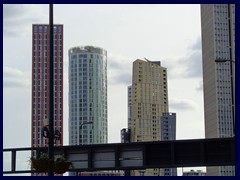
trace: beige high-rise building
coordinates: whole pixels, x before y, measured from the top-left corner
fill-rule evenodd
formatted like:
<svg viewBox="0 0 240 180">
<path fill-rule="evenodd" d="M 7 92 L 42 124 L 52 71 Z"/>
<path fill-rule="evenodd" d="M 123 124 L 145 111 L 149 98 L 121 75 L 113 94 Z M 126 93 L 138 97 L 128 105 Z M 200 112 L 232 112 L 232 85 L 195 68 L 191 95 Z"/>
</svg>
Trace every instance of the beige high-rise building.
<svg viewBox="0 0 240 180">
<path fill-rule="evenodd" d="M 235 100 L 235 5 L 229 4 L 201 4 L 201 9 L 202 42 L 203 72 L 204 103 L 205 127 L 205 138 L 232 137 L 234 134 L 235 108 L 234 104 Z M 207 176 L 230 176 L 235 175 L 235 167 L 229 166 L 223 166 L 221 167 L 207 167 Z M 217 61 L 226 61 L 224 62 L 214 62 Z"/>
<path fill-rule="evenodd" d="M 167 76 L 167 69 L 161 66 L 160 61 L 156 61 L 142 60 L 138 59 L 133 62 L 133 67 L 132 86 L 128 88 L 128 97 L 130 97 L 128 106 L 129 112 L 128 124 L 131 131 L 131 142 L 155 141 L 159 141 L 163 140 L 162 133 L 163 129 L 161 126 L 161 124 L 163 113 L 169 113 L 168 97 Z M 137 170 L 131 172 L 131 175 L 157 176 L 161 176 L 166 174 L 170 176 L 172 171 L 163 169 L 148 169 L 144 171 L 142 170 L 137 171 Z M 174 171 L 174 176 L 177 173 Z"/>
</svg>

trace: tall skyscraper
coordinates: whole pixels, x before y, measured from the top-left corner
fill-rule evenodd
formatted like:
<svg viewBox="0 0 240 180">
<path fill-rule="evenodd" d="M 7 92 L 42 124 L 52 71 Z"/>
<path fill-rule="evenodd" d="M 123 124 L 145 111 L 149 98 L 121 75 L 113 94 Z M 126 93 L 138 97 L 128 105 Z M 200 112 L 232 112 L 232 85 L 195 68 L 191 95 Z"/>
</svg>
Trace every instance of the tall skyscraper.
<svg viewBox="0 0 240 180">
<path fill-rule="evenodd" d="M 201 9 L 202 42 L 203 72 L 204 101 L 205 129 L 205 138 L 231 137 L 234 135 L 233 126 L 235 119 L 235 69 L 235 64 L 231 62 L 235 60 L 235 5 L 229 4 L 201 4 Z M 222 176 L 230 176 L 235 175 L 235 167 L 229 166 L 222 167 L 207 167 L 207 175 Z M 215 60 L 226 60 L 226 62 L 215 62 Z"/>
<path fill-rule="evenodd" d="M 74 47 L 69 50 L 69 143 L 70 145 L 107 143 L 108 139 L 107 132 L 108 134 L 107 113 L 107 51 L 101 48 L 90 46 L 85 46 L 83 47 Z"/>
<path fill-rule="evenodd" d="M 129 114 L 128 121 L 129 127 L 128 127 L 131 131 L 131 142 L 154 141 L 158 141 L 167 140 L 167 137 L 171 136 L 172 139 L 177 138 L 172 134 L 168 134 L 165 132 L 169 128 L 167 123 L 169 114 L 165 114 L 169 112 L 168 99 L 167 76 L 167 69 L 161 66 L 160 61 L 154 61 L 154 62 L 147 60 L 145 61 L 137 59 L 137 60 L 133 62 L 133 67 L 132 86 L 128 88 L 128 109 Z M 149 169 L 144 172 L 133 171 L 131 175 L 139 175 L 143 174 L 148 176 L 169 175 L 175 175 L 176 171 L 172 171 L 161 169 Z M 166 136 L 164 140 L 162 133 L 164 130 Z M 172 120 L 175 117 L 171 116 Z M 172 122 L 171 125 L 175 125 Z M 176 127 L 172 128 L 176 130 Z M 161 125 L 164 123 L 164 126 Z"/>
<path fill-rule="evenodd" d="M 49 65 L 50 61 L 49 56 L 49 37 L 50 39 L 49 30 L 49 25 L 43 24 L 34 24 L 32 27 L 32 128 L 31 132 L 32 136 L 32 141 L 31 143 L 32 147 L 37 147 L 48 146 L 48 139 L 42 136 L 42 128 L 43 130 L 45 120 L 49 118 L 49 92 L 50 88 L 49 75 Z M 55 145 L 63 145 L 63 81 L 63 25 L 54 25 L 54 93 L 55 91 L 54 98 L 55 105 L 54 110 L 54 130 L 58 130 L 61 134 L 61 138 L 59 140 L 55 140 Z M 36 153 L 33 150 L 32 155 L 36 157 Z"/>
</svg>

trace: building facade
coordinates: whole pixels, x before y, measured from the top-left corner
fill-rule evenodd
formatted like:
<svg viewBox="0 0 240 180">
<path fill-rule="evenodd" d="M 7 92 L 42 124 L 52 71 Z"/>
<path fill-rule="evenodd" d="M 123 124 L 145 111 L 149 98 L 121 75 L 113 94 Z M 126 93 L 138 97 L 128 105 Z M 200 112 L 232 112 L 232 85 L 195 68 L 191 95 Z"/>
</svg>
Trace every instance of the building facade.
<svg viewBox="0 0 240 180">
<path fill-rule="evenodd" d="M 163 113 L 161 119 L 161 131 L 162 135 L 161 136 L 162 141 L 176 140 L 176 113 Z M 177 168 L 164 168 L 163 171 L 163 176 L 177 176 Z"/>
<path fill-rule="evenodd" d="M 189 170 L 191 171 L 187 171 L 183 172 L 183 175 L 181 176 L 206 176 L 206 172 L 204 172 L 200 170 L 195 170 L 197 171 L 193 170 Z"/>
<path fill-rule="evenodd" d="M 162 131 L 163 131 L 162 123 L 163 114 L 169 112 L 168 99 L 167 74 L 167 69 L 161 66 L 160 61 L 156 61 L 142 60 L 138 59 L 133 62 L 133 70 L 132 83 L 131 88 L 128 88 L 128 103 L 131 110 L 130 117 L 128 117 L 128 121 L 129 127 L 128 127 L 131 131 L 131 142 L 154 141 L 163 141 Z M 167 175 L 167 173 L 171 171 L 166 170 L 166 174 L 164 169 L 148 169 L 144 171 L 132 171 L 131 175 L 137 176 L 141 175 L 148 176 L 160 176 Z M 174 174 L 169 173 L 170 176 Z"/>
<path fill-rule="evenodd" d="M 124 176 L 124 172 L 123 171 L 119 171 L 118 170 L 114 171 L 103 171 L 89 172 L 81 172 L 77 175 L 80 176 Z"/>
<path fill-rule="evenodd" d="M 46 123 L 49 116 L 49 93 L 50 89 L 49 74 L 49 65 L 50 61 L 49 44 L 50 39 L 49 30 L 49 25 L 43 24 L 33 24 L 32 27 L 32 115 L 32 127 L 31 132 L 32 136 L 31 141 L 31 147 L 39 147 L 48 146 L 48 139 L 42 136 L 42 131 L 43 127 L 47 125 Z M 63 81 L 63 25 L 54 25 L 54 42 L 53 40 L 54 46 L 54 101 L 55 105 L 54 110 L 54 130 L 60 132 L 60 139 L 55 139 L 54 141 L 55 145 L 63 145 Z M 36 156 L 36 152 L 32 150 L 32 156 Z"/>
<path fill-rule="evenodd" d="M 201 4 L 201 18 L 202 40 L 203 75 L 204 101 L 205 131 L 205 137 L 209 138 L 234 137 L 235 106 L 235 64 L 231 61 L 235 61 L 235 5 L 229 4 Z M 235 175 L 235 167 L 229 166 L 222 167 L 207 167 L 207 175 L 220 176 L 230 176 Z M 214 62 L 217 60 L 226 60 L 226 62 Z"/>
<path fill-rule="evenodd" d="M 132 85 L 128 86 L 128 127 L 130 127 L 132 112 L 132 86 L 130 86 Z"/>
<path fill-rule="evenodd" d="M 82 47 L 74 47 L 69 50 L 69 145 L 90 144 L 100 144 L 107 143 L 108 140 L 107 135 L 108 131 L 107 120 L 107 51 L 101 48 L 90 46 L 86 46 Z"/>
<path fill-rule="evenodd" d="M 161 134 L 162 141 L 167 140 L 176 140 L 176 113 L 163 113 L 161 119 L 161 130 L 162 136 Z"/>
</svg>

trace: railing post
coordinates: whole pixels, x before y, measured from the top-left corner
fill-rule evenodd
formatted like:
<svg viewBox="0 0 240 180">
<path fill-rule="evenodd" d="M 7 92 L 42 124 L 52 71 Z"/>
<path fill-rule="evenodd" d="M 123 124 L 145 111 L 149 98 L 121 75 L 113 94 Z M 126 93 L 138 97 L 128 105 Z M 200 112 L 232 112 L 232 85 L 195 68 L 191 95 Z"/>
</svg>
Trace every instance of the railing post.
<svg viewBox="0 0 240 180">
<path fill-rule="evenodd" d="M 16 171 L 16 150 L 12 150 L 12 158 L 11 169 L 13 172 Z"/>
</svg>

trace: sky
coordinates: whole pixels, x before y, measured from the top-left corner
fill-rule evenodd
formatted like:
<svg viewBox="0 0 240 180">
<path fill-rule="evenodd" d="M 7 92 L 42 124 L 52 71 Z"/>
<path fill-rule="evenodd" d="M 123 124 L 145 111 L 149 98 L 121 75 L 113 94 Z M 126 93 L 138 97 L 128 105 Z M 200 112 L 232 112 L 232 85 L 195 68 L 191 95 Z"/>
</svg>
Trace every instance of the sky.
<svg viewBox="0 0 240 180">
<path fill-rule="evenodd" d="M 176 133 L 177 139 L 193 139 L 204 138 L 204 114 L 202 80 L 201 34 L 200 13 L 200 5 L 196 4 L 191 5 L 185 4 L 180 4 L 176 5 L 172 4 L 105 4 L 91 5 L 83 4 L 72 5 L 65 4 L 54 5 L 54 24 L 64 24 L 64 130 L 64 145 L 68 145 L 68 51 L 71 47 L 90 45 L 104 48 L 108 54 L 108 143 L 120 143 L 120 130 L 127 127 L 127 86 L 131 84 L 132 66 L 133 60 L 146 58 L 152 61 L 161 61 L 161 65 L 167 68 L 168 72 L 168 87 L 169 111 L 177 114 L 177 128 Z M 31 45 L 32 24 L 49 24 L 49 6 L 41 4 L 4 4 L 3 7 L 3 148 L 31 147 L 31 66 L 32 58 Z"/>
</svg>

